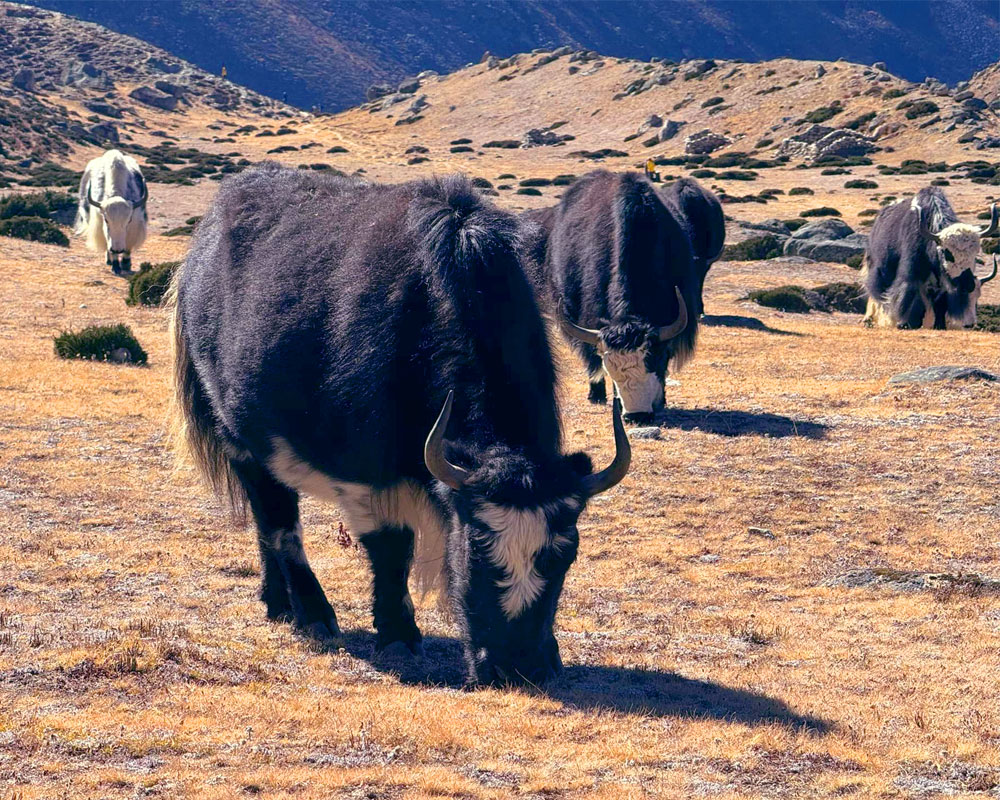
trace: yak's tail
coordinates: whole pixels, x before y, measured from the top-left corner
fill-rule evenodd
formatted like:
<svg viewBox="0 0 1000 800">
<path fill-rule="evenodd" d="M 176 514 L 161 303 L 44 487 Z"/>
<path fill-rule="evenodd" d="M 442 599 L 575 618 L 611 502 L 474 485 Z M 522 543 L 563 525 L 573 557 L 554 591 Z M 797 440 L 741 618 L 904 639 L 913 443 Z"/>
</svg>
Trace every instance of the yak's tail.
<svg viewBox="0 0 1000 800">
<path fill-rule="evenodd" d="M 227 500 L 237 522 L 245 523 L 247 518 L 247 497 L 246 490 L 234 472 L 227 446 L 219 431 L 216 417 L 194 365 L 185 334 L 179 299 L 185 261 L 175 271 L 167 297 L 170 319 L 170 334 L 173 366 L 170 411 L 170 437 L 179 467 L 192 463 L 218 496 Z"/>
</svg>

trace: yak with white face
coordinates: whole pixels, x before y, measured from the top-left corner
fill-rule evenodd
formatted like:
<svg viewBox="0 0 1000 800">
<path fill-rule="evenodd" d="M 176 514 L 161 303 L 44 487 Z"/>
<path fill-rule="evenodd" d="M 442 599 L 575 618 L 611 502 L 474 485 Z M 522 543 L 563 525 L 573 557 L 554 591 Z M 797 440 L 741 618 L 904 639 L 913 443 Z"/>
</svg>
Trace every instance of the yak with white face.
<svg viewBox="0 0 1000 800">
<path fill-rule="evenodd" d="M 148 222 L 146 206 L 148 197 L 147 187 L 138 164 L 133 158 L 111 149 L 87 164 L 80 185 L 75 233 L 85 236 L 89 249 L 106 252 L 106 262 L 115 274 L 131 271 L 131 256 L 146 240 Z"/>
<path fill-rule="evenodd" d="M 700 295 L 703 276 L 696 265 L 691 240 L 683 225 L 646 178 L 635 173 L 617 174 L 600 169 L 583 176 L 567 190 L 558 206 L 522 216 L 526 237 L 525 253 L 540 294 L 549 298 L 552 312 L 558 317 L 565 334 L 586 365 L 590 381 L 589 399 L 597 404 L 606 402 L 605 374 L 611 378 L 623 404 L 627 422 L 649 421 L 664 404 L 664 388 L 668 367 L 680 368 L 693 352 L 698 326 L 697 315 L 688 311 L 702 308 Z"/>
<path fill-rule="evenodd" d="M 864 262 L 863 277 L 869 300 L 864 322 L 869 325 L 915 329 L 924 327 L 940 329 L 970 327 L 977 323 L 976 309 L 983 285 L 997 276 L 997 265 L 995 256 L 992 273 L 984 277 L 977 276 L 982 238 L 1000 234 L 1000 209 L 993 203 L 990 222 L 985 227 L 961 223 L 944 194 L 937 186 L 922 189 L 912 200 L 901 200 L 883 209 L 875 220 Z"/>
<path fill-rule="evenodd" d="M 305 556 L 297 501 L 302 492 L 335 502 L 372 563 L 376 649 L 402 658 L 422 650 L 408 583 L 411 567 L 424 587 L 441 580 L 461 635 L 470 683 L 537 683 L 560 671 L 560 658 L 553 628 L 559 595 L 578 548 L 577 522 L 589 498 L 623 480 L 631 452 L 616 403 L 612 419 L 617 452 L 610 466 L 595 473 L 585 453 L 563 454 L 554 370 L 547 332 L 521 264 L 517 221 L 484 201 L 466 179 L 452 178 L 390 186 L 281 168 L 271 163 L 226 179 L 201 223 L 174 284 L 175 393 L 189 449 L 211 483 L 251 510 L 257 525 L 263 577 L 261 593 L 269 619 L 290 621 L 314 637 L 338 637 L 337 618 Z"/>
</svg>

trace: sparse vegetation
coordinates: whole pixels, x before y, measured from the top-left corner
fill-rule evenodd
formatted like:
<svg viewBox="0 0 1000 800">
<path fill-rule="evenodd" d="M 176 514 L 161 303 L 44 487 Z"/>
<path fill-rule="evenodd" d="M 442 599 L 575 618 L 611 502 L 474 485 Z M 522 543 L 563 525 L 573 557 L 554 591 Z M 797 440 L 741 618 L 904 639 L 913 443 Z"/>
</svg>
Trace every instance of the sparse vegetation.
<svg viewBox="0 0 1000 800">
<path fill-rule="evenodd" d="M 839 217 L 841 216 L 841 212 L 835 208 L 826 206 L 801 211 L 800 216 L 803 217 L 821 217 L 830 216 Z"/>
<path fill-rule="evenodd" d="M 726 245 L 723 250 L 722 259 L 732 261 L 751 261 L 766 260 L 779 257 L 782 253 L 782 242 L 778 237 L 770 234 L 753 237 L 737 243 Z"/>
<path fill-rule="evenodd" d="M 99 361 L 109 361 L 139 365 L 147 363 L 148 357 L 129 327 L 123 324 L 90 326 L 77 332 L 65 331 L 54 338 L 55 353 L 60 358 Z"/>
<path fill-rule="evenodd" d="M 18 216 L 0 219 L 0 236 L 16 238 L 64 247 L 69 247 L 69 239 L 56 225 L 46 218 Z"/>
<path fill-rule="evenodd" d="M 788 192 L 788 196 L 809 195 L 813 195 L 814 191 L 807 187 L 792 187 Z"/>
<path fill-rule="evenodd" d="M 531 187 L 521 187 L 517 189 L 516 194 L 521 195 L 540 196 L 543 194 L 539 189 Z"/>
<path fill-rule="evenodd" d="M 828 106 L 818 108 L 806 114 L 804 121 L 810 123 L 816 124 L 826 122 L 834 116 L 843 112 L 843 106 L 838 100 Z"/>
<path fill-rule="evenodd" d="M 520 148 L 521 144 L 520 140 L 512 139 L 507 139 L 503 140 L 495 140 L 487 142 L 482 145 L 483 148 L 515 149 Z"/>
<path fill-rule="evenodd" d="M 126 301 L 127 305 L 158 306 L 162 305 L 172 277 L 180 263 L 176 261 L 154 264 L 145 261 L 140 266 L 139 271 L 129 279 L 129 285 Z"/>
<path fill-rule="evenodd" d="M 716 96 L 707 99 L 701 104 L 701 108 L 709 108 L 723 103 L 725 98 Z"/>
<path fill-rule="evenodd" d="M 542 187 L 552 185 L 552 180 L 544 178 L 527 178 L 520 181 L 519 184 L 522 187 Z"/>
<path fill-rule="evenodd" d="M 848 189 L 877 189 L 879 185 L 876 181 L 865 179 L 857 179 L 848 181 L 843 186 Z"/>
<path fill-rule="evenodd" d="M 913 102 L 907 109 L 905 115 L 907 119 L 914 119 L 932 114 L 939 110 L 937 104 L 929 100 Z"/>
</svg>

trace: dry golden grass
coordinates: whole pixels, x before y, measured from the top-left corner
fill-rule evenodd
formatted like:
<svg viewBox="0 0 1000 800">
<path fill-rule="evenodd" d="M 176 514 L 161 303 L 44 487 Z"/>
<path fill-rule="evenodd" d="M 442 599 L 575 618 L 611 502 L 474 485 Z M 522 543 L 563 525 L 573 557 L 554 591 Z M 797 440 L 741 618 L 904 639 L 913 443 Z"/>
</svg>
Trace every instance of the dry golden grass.
<svg viewBox="0 0 1000 800">
<path fill-rule="evenodd" d="M 890 375 L 919 366 L 965 363 L 1000 372 L 996 337 L 984 333 L 863 330 L 856 315 L 785 315 L 740 302 L 747 290 L 790 282 L 812 284 L 854 276 L 846 267 L 784 263 L 716 264 L 708 280 L 708 313 L 761 320 L 756 330 L 737 319 L 703 327 L 697 357 L 670 388 L 661 441 L 635 441 L 632 473 L 618 488 L 592 502 L 581 521 L 581 554 L 569 577 L 557 622 L 566 675 L 541 691 L 461 691 L 458 646 L 430 599 L 417 612 L 430 652 L 424 670 L 399 676 L 372 665 L 368 574 L 362 552 L 337 544 L 338 509 L 307 500 L 304 521 L 310 557 L 347 633 L 342 649 L 324 653 L 263 618 L 253 533 L 235 529 L 190 473 L 175 474 L 165 444 L 168 362 L 165 312 L 124 306 L 124 284 L 75 241 L 70 251 L 5 239 L 0 257 L 0 536 L 0 797 L 408 798 L 891 797 L 934 791 L 987 795 L 1000 785 L 1000 612 L 996 593 L 940 581 L 918 589 L 891 571 L 999 576 L 1000 544 L 998 388 L 985 384 L 887 385 Z M 130 324 L 151 357 L 148 369 L 55 360 L 51 336 L 63 329 L 119 320 Z M 601 462 L 612 454 L 609 411 L 586 404 L 582 369 L 562 350 L 567 448 L 584 448 Z M 392 163 L 349 115 L 312 122 L 304 138 L 350 142 L 344 166 L 395 180 L 417 173 Z M 157 234 L 204 210 L 215 184 L 190 188 L 154 186 L 149 205 Z M 549 152 L 504 153 L 495 171 L 567 172 Z M 138 260 L 165 261 L 182 256 L 188 240 L 154 235 Z M 773 205 L 729 207 L 734 216 L 792 216 L 797 197 Z M 196 113 L 171 119 L 183 144 L 195 144 L 206 119 Z M 807 204 L 863 208 L 832 184 Z M 771 171 L 755 186 L 799 184 L 815 172 Z M 956 206 L 967 212 L 984 207 L 978 187 L 958 186 Z M 853 587 L 838 579 L 862 569 L 881 570 L 876 581 Z M 253 157 L 282 140 L 248 139 L 235 147 Z M 481 161 L 436 163 L 482 175 Z M 914 190 L 926 180 L 917 176 L 879 191 Z M 1000 303 L 996 282 L 984 300 Z"/>
</svg>

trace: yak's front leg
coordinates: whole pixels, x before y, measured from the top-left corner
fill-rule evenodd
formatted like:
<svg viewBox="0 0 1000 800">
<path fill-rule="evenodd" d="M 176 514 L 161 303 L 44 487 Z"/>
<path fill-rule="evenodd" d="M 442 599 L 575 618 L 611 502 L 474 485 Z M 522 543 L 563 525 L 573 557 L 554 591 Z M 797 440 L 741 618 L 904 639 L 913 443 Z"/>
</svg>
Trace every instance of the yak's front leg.
<svg viewBox="0 0 1000 800">
<path fill-rule="evenodd" d="M 374 626 L 377 632 L 376 649 L 381 652 L 398 642 L 404 645 L 411 654 L 418 655 L 422 654 L 422 637 L 414 619 L 414 606 L 408 590 L 408 581 L 414 550 L 414 534 L 410 527 L 388 525 L 363 534 L 359 538 L 369 557 L 373 573 L 373 608 Z"/>
</svg>

